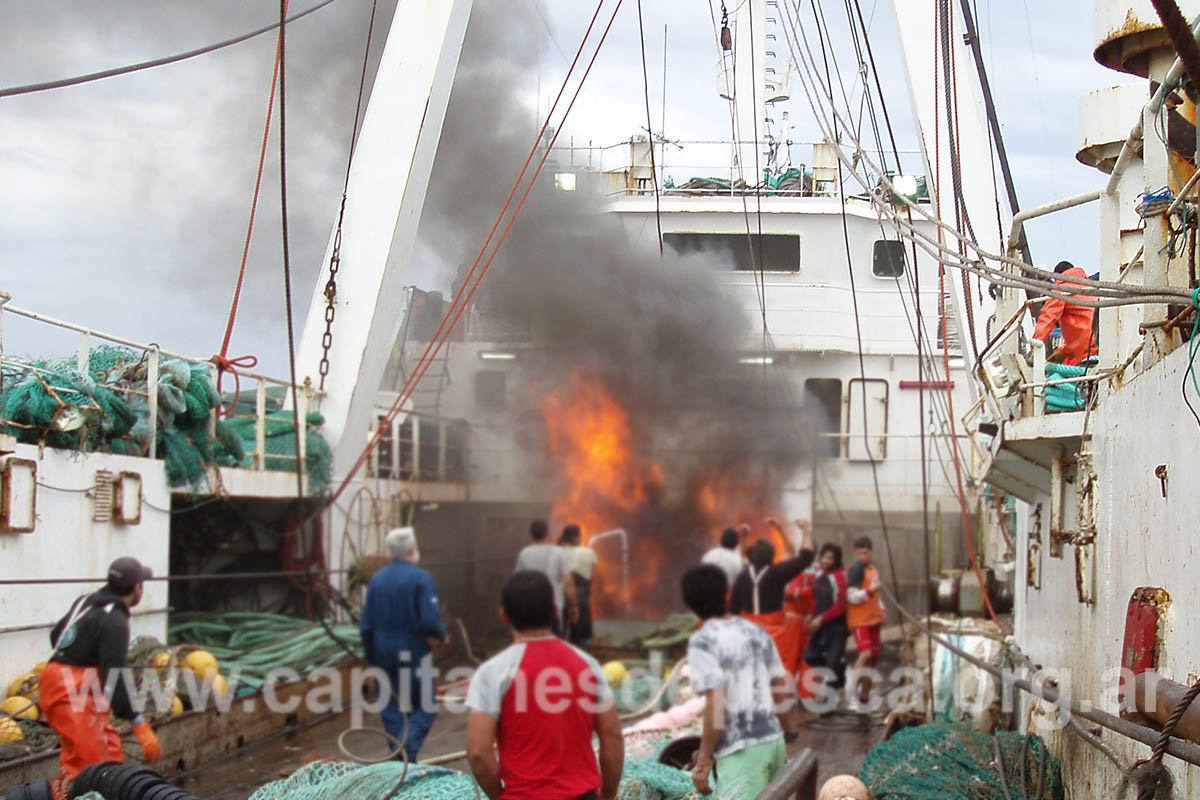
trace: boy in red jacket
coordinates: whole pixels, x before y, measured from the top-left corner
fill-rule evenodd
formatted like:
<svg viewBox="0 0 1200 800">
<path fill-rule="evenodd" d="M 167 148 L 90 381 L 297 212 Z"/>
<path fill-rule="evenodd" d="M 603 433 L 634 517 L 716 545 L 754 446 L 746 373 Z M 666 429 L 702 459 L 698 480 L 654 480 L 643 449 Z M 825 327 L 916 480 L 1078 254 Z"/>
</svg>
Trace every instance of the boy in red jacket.
<svg viewBox="0 0 1200 800">
<path fill-rule="evenodd" d="M 821 547 L 819 558 L 821 569 L 813 584 L 814 613 L 809 619 L 810 638 L 804 654 L 804 659 L 811 668 L 825 668 L 833 678 L 825 684 L 833 689 L 840 689 L 844 684 L 844 650 L 848 631 L 846 623 L 847 589 L 845 574 L 842 565 L 842 552 L 840 547 L 831 543 L 827 543 Z"/>
</svg>

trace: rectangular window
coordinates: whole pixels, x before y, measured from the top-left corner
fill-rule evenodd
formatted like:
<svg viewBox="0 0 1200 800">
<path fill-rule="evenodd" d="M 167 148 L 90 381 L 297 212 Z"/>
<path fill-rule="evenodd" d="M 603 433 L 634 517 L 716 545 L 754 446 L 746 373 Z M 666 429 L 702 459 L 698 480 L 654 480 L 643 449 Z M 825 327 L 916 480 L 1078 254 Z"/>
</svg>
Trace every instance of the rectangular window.
<svg viewBox="0 0 1200 800">
<path fill-rule="evenodd" d="M 813 416 L 818 439 L 816 452 L 820 457 L 835 458 L 839 456 L 841 451 L 841 437 L 842 385 L 840 379 L 824 379 L 814 378 L 805 380 L 804 389 L 805 393 L 804 404 Z"/>
<path fill-rule="evenodd" d="M 903 241 L 883 240 L 876 240 L 873 247 L 873 273 L 876 277 L 887 278 L 897 278 L 903 275 L 905 266 L 905 246 Z"/>
<path fill-rule="evenodd" d="M 877 461 L 886 458 L 888 403 L 888 382 L 882 379 L 852 379 L 848 386 L 849 402 L 846 428 L 847 436 L 847 455 L 850 460 Z"/>
<path fill-rule="evenodd" d="M 761 270 L 776 272 L 798 272 L 800 267 L 800 237 L 794 235 L 754 234 L 664 233 L 663 242 L 679 255 L 699 254 L 713 259 L 720 266 L 740 271 Z"/>
</svg>

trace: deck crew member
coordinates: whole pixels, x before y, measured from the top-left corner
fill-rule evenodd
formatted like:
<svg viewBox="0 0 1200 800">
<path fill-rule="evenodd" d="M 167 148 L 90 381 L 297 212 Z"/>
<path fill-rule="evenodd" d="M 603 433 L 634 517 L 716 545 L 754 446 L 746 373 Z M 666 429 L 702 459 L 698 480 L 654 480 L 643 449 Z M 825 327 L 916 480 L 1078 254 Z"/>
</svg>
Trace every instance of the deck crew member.
<svg viewBox="0 0 1200 800">
<path fill-rule="evenodd" d="M 832 543 L 827 543 L 821 546 L 819 561 L 821 569 L 813 583 L 814 608 L 808 622 L 810 636 L 802 658 L 811 668 L 824 668 L 825 685 L 835 690 L 842 688 L 845 682 L 845 667 L 843 659 L 848 630 L 846 623 L 847 601 L 847 588 L 845 572 L 843 568 L 841 547 Z"/>
<path fill-rule="evenodd" d="M 386 731 L 401 742 L 409 763 L 413 763 L 436 717 L 432 646 L 449 641 L 439 605 L 436 586 L 431 575 L 417 565 L 419 553 L 413 527 L 401 527 L 389 532 L 384 540 L 393 562 L 370 578 L 360 627 L 364 650 L 369 665 L 380 669 L 387 675 L 391 685 L 379 688 L 391 695 L 381 714 Z"/>
<path fill-rule="evenodd" d="M 141 746 L 145 761 L 150 762 L 162 757 L 162 747 L 152 727 L 131 704 L 126 659 L 130 636 L 130 609 L 142 600 L 144 581 L 152 576 L 152 571 L 129 556 L 117 558 L 109 566 L 106 586 L 93 594 L 79 598 L 51 630 L 50 639 L 55 650 L 38 679 L 39 706 L 51 726 L 61 739 L 60 766 L 57 794 L 64 796 L 67 785 L 87 765 L 109 761 L 123 761 L 121 738 L 109 720 L 109 712 L 132 723 L 132 732 Z"/>
<path fill-rule="evenodd" d="M 1039 314 L 1033 337 L 1042 341 L 1047 341 L 1055 326 L 1060 328 L 1063 336 L 1062 363 L 1068 365 L 1078 365 L 1098 352 L 1094 335 L 1093 320 L 1096 309 L 1057 298 L 1050 298 L 1045 301 Z M 1088 278 L 1084 271 L 1067 261 L 1059 261 L 1054 270 L 1059 276 L 1057 282 L 1059 287 L 1081 288 L 1085 285 L 1068 279 L 1070 278 Z M 1095 295 L 1081 295 L 1080 300 L 1096 300 Z"/>
<path fill-rule="evenodd" d="M 491 800 L 615 800 L 624 766 L 624 743 L 613 694 L 597 661 L 589 655 L 554 637 L 549 630 L 555 611 L 552 586 L 543 573 L 523 570 L 509 577 L 501 590 L 501 617 L 512 629 L 514 643 L 479 667 L 468 688 L 467 755 L 476 781 Z M 593 749 L 593 734 L 598 738 L 598 750 Z"/>
<path fill-rule="evenodd" d="M 594 568 L 598 562 L 597 554 L 589 547 L 582 545 L 580 525 L 570 524 L 565 526 L 560 537 L 559 543 L 565 555 L 567 572 L 566 581 L 573 583 L 578 613 L 573 621 L 569 612 L 563 614 L 562 621 L 566 639 L 572 644 L 585 649 L 589 646 L 593 635 L 591 600 Z"/>
<path fill-rule="evenodd" d="M 784 665 L 793 674 L 799 669 L 800 661 L 803 620 L 797 617 L 788 617 L 784 612 L 783 606 L 785 587 L 813 563 L 814 554 L 811 526 L 807 520 L 797 520 L 796 524 L 802 531 L 801 551 L 775 564 L 775 546 L 767 539 L 759 539 L 750 549 L 749 562 L 738 576 L 731 593 L 730 611 L 762 626 L 774 639 Z M 790 541 L 776 520 L 766 521 L 782 535 L 785 542 Z"/>
<path fill-rule="evenodd" d="M 739 550 L 740 538 L 738 531 L 732 527 L 728 527 L 722 533 L 719 545 L 708 550 L 701 558 L 701 564 L 710 564 L 720 567 L 725 573 L 729 587 L 733 586 L 744 565 L 744 558 Z"/>
<path fill-rule="evenodd" d="M 551 627 L 554 636 L 562 636 L 562 629 L 559 617 L 564 616 L 573 621 L 578 618 L 579 612 L 574 583 L 568 579 L 569 566 L 563 549 L 549 542 L 549 527 L 545 520 L 537 519 L 530 524 L 530 534 L 533 542 L 521 549 L 513 572 L 528 571 L 542 572 L 550 581 L 553 588 L 556 611 Z"/>
</svg>

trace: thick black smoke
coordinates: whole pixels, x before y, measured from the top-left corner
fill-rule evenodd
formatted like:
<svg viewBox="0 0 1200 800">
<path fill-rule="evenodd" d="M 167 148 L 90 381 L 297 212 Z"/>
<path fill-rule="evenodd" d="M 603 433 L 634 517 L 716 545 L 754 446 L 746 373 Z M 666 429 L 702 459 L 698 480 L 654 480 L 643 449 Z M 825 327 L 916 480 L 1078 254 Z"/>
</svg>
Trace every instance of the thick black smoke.
<svg viewBox="0 0 1200 800">
<path fill-rule="evenodd" d="M 795 411 L 773 410 L 786 395 L 775 376 L 738 363 L 738 351 L 753 349 L 762 332 L 743 308 L 728 297 L 711 262 L 702 255 L 677 256 L 668 248 L 663 258 L 651 241 L 633 245 L 619 221 L 581 179 L 579 192 L 562 192 L 553 186 L 553 167 L 548 165 L 475 299 L 478 307 L 510 328 L 529 328 L 542 356 L 537 370 L 524 369 L 525 393 L 516 400 L 535 410 L 545 392 L 563 387 L 573 369 L 598 378 L 629 412 L 643 447 L 672 451 L 668 474 L 686 481 L 701 465 L 731 472 L 771 470 L 782 480 L 806 459 L 803 425 Z M 520 87 L 532 85 L 543 29 L 525 4 L 501 9 L 478 2 L 471 20 L 434 169 L 434 180 L 422 222 L 422 243 L 462 280 L 530 149 L 539 124 L 520 99 Z"/>
</svg>

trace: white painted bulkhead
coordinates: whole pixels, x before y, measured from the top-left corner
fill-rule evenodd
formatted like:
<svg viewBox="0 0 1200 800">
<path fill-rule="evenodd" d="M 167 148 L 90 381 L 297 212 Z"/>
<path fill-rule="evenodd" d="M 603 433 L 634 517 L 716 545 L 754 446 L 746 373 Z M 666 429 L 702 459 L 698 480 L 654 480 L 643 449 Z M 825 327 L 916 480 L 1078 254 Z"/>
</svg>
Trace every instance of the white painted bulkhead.
<svg viewBox="0 0 1200 800">
<path fill-rule="evenodd" d="M 71 451 L 17 444 L 14 454 L 0 458 L 29 459 L 36 464 L 36 525 L 31 533 L 0 533 L 0 580 L 67 578 L 99 578 L 92 583 L 0 585 L 0 680 L 5 685 L 51 655 L 48 632 L 79 594 L 99 589 L 106 577 L 108 564 L 118 556 L 132 555 L 160 576 L 168 575 L 171 497 L 162 460 L 95 453 L 86 455 Z M 136 525 L 94 521 L 94 492 L 98 470 L 137 473 L 141 478 L 141 519 Z M 131 636 L 148 635 L 166 641 L 168 590 L 166 581 L 146 582 L 144 598 L 133 611 Z"/>
<path fill-rule="evenodd" d="M 1139 587 L 1163 587 L 1172 599 L 1160 630 L 1159 673 L 1184 685 L 1195 680 L 1200 662 L 1200 642 L 1193 633 L 1197 617 L 1194 607 L 1200 550 L 1195 533 L 1195 521 L 1200 518 L 1200 495 L 1194 491 L 1196 454 L 1200 449 L 1200 428 L 1182 406 L 1179 388 L 1189 360 L 1186 348 L 1181 348 L 1098 404 L 1090 424 L 1098 485 L 1096 546 L 1092 582 L 1096 603 L 1087 606 L 1077 600 L 1074 549 L 1064 545 L 1062 558 L 1051 558 L 1046 543 L 1040 555 L 1040 589 L 1027 586 L 1030 522 L 1040 523 L 1042 543 L 1049 542 L 1049 494 L 1041 498 L 1041 513 L 1021 519 L 1018 547 L 1015 637 L 1023 652 L 1052 673 L 1071 696 L 1112 714 L 1118 714 L 1116 674 L 1121 664 L 1126 607 L 1132 592 Z M 1064 777 L 1078 796 L 1106 796 L 1120 779 L 1114 767 L 1104 756 L 1067 731 L 1050 735 L 1064 762 Z M 1165 759 L 1175 779 L 1176 797 L 1195 797 L 1200 791 L 1200 768 L 1185 768 L 1177 759 Z M 1106 731 L 1102 738 L 1129 761 L 1145 757 L 1148 748 Z M 1169 475 L 1165 499 L 1154 468 L 1166 463 Z M 1074 509 L 1074 484 L 1068 483 L 1063 506 Z"/>
</svg>

